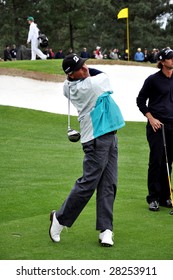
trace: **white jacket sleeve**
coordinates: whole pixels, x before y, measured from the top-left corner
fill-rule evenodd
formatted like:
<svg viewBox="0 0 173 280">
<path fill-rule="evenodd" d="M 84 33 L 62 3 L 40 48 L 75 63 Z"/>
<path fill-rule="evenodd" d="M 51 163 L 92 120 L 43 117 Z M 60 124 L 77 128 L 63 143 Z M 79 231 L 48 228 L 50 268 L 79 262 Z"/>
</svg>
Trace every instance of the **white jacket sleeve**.
<svg viewBox="0 0 173 280">
<path fill-rule="evenodd" d="M 38 31 L 39 31 L 36 24 L 33 22 L 30 24 L 28 36 L 27 43 L 30 43 L 32 39 L 37 39 L 38 37 Z"/>
</svg>

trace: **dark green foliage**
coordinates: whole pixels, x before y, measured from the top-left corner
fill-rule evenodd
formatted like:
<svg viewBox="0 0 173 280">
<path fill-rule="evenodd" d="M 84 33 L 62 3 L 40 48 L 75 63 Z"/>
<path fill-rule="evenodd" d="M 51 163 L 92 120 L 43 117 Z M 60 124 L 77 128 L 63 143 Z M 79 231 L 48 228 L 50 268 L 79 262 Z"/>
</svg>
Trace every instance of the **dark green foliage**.
<svg viewBox="0 0 173 280">
<path fill-rule="evenodd" d="M 156 47 L 163 47 L 166 45 L 171 45 L 172 40 L 168 35 L 166 29 L 163 35 L 156 20 L 167 12 L 172 13 L 172 5 L 169 4 L 169 1 L 153 1 L 149 2 L 143 1 L 118 1 L 116 4 L 115 1 L 93 0 L 87 2 L 83 0 L 78 1 L 72 0 L 68 0 L 62 1 L 58 0 L 54 1 L 52 0 L 48 1 L 44 0 L 30 1 L 9 0 L 0 2 L 0 20 L 2 28 L 0 34 L 1 53 L 5 44 L 11 44 L 15 43 L 18 45 L 25 44 L 28 30 L 26 19 L 28 15 L 34 16 L 41 30 L 49 37 L 50 44 L 56 52 L 59 48 L 63 48 L 65 52 L 71 47 L 76 51 L 80 52 L 83 46 L 87 46 L 90 52 L 95 49 L 96 45 L 101 45 L 103 49 L 108 49 L 116 47 L 123 51 L 126 47 L 125 35 L 126 23 L 126 19 L 117 20 L 117 15 L 120 9 L 125 7 L 129 7 L 130 41 L 130 45 L 133 52 L 138 46 L 151 48 Z M 163 36 L 163 40 L 158 39 Z"/>
<path fill-rule="evenodd" d="M 28 0 L 24 1 L 16 0 L 8 0 L 4 1 L 0 1 L 0 22 L 1 26 L 0 35 L 0 52 L 2 57 L 4 48 L 6 44 L 14 44 L 19 45 L 26 44 L 28 29 L 28 25 L 26 19 L 28 15 L 32 15 L 41 30 L 48 36 L 50 45 L 56 53 L 61 47 L 66 54 L 70 47 L 79 53 L 85 45 L 91 53 L 97 45 L 101 45 L 103 50 L 109 51 L 112 48 L 118 48 L 121 53 L 126 49 L 126 19 L 117 20 L 117 15 L 120 10 L 125 7 L 129 7 L 130 48 L 131 52 L 131 58 L 136 48 L 141 47 L 142 49 L 146 47 L 150 50 L 153 48 L 162 48 L 166 46 L 173 46 L 172 31 L 172 22 L 170 18 L 166 29 L 164 31 L 157 20 L 167 13 L 172 15 L 173 9 L 173 5 L 169 4 L 169 1 L 163 0 L 148 1 L 142 0 L 139 1 L 135 0 L 130 1 L 96 0 L 85 1 L 83 0 L 66 0 L 62 1 L 58 0 L 33 0 L 35 1 Z"/>
</svg>

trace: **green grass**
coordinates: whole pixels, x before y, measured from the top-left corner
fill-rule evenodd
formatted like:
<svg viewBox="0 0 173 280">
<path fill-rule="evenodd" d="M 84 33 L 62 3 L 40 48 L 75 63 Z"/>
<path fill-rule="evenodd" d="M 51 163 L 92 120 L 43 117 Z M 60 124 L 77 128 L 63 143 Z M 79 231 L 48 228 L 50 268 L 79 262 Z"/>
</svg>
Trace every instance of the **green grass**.
<svg viewBox="0 0 173 280">
<path fill-rule="evenodd" d="M 62 61 L 61 59 L 58 59 L 54 60 L 45 60 L 47 61 L 41 60 L 37 60 L 33 61 L 29 60 L 22 60 L 12 61 L 0 62 L 0 68 L 13 69 L 17 69 L 31 71 L 39 72 L 43 73 L 56 74 L 64 75 L 64 73 L 62 69 Z"/>
<path fill-rule="evenodd" d="M 57 74 L 64 75 L 64 73 L 62 69 L 62 59 L 55 59 L 51 60 L 45 60 L 47 61 L 41 60 L 37 60 L 33 61 L 29 60 L 22 60 L 12 61 L 0 62 L 0 68 L 13 69 L 17 69 L 44 73 L 53 74 Z M 131 66 L 129 65 L 138 66 L 143 66 L 156 67 L 156 65 L 145 63 L 139 63 L 131 61 L 129 62 L 121 60 L 117 61 L 113 60 L 104 60 L 90 59 L 85 62 L 88 64 L 101 64 L 118 65 L 122 65 Z"/>
<path fill-rule="evenodd" d="M 58 260 L 108 260 L 173 260 L 172 246 L 173 218 L 169 213 L 168 209 L 162 208 L 160 212 L 154 213 L 149 211 L 145 199 L 147 192 L 146 182 L 148 158 L 148 148 L 145 136 L 145 123 L 139 122 L 126 122 L 126 126 L 118 132 L 119 144 L 119 174 L 118 191 L 114 209 L 114 224 L 115 246 L 108 248 L 99 247 L 98 234 L 95 229 L 95 195 L 90 201 L 73 226 L 67 230 L 63 230 L 60 243 L 56 244 L 51 241 L 48 234 L 49 224 L 49 214 L 52 209 L 58 209 L 68 194 L 75 181 L 82 173 L 83 152 L 80 143 L 70 143 L 67 138 L 67 116 L 13 107 L 0 106 L 0 236 L 0 260 Z M 71 117 L 72 126 L 78 129 L 77 117 Z"/>
</svg>

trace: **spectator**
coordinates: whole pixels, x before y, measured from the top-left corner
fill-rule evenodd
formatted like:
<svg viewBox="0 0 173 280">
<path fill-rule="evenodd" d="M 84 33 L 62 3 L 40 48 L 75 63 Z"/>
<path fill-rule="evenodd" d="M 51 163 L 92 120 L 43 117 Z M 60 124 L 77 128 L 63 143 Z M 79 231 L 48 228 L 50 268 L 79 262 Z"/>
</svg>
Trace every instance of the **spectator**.
<svg viewBox="0 0 173 280">
<path fill-rule="evenodd" d="M 8 61 L 6 60 L 12 61 L 11 53 L 10 52 L 10 48 L 8 44 L 4 50 L 4 61 Z"/>
<path fill-rule="evenodd" d="M 55 59 L 63 59 L 65 56 L 65 54 L 64 54 L 62 49 L 60 49 L 55 55 Z"/>
<path fill-rule="evenodd" d="M 16 60 L 17 50 L 17 49 L 15 44 L 14 43 L 10 51 L 10 52 L 12 59 L 12 60 Z"/>
<path fill-rule="evenodd" d="M 154 48 L 153 49 L 150 55 L 149 60 L 151 63 L 157 63 L 157 59 L 158 49 Z"/>
<path fill-rule="evenodd" d="M 144 60 L 144 54 L 141 50 L 141 48 L 138 48 L 137 51 L 134 56 L 134 61 L 139 62 L 143 62 Z"/>
<path fill-rule="evenodd" d="M 52 55 L 49 48 L 46 48 L 45 51 L 42 52 L 47 56 L 47 59 L 52 59 Z"/>
<path fill-rule="evenodd" d="M 144 52 L 144 62 L 148 62 L 150 57 L 150 56 L 147 49 L 145 47 Z"/>
<path fill-rule="evenodd" d="M 144 52 L 144 62 L 148 62 L 149 60 L 149 54 L 147 49 L 145 47 Z"/>
<path fill-rule="evenodd" d="M 72 54 L 73 53 L 73 49 L 71 48 L 69 48 L 67 54 L 68 56 L 68 54 Z"/>
<path fill-rule="evenodd" d="M 114 49 L 110 50 L 109 58 L 111 59 L 118 60 L 119 58 L 119 53 L 117 49 Z"/>
<path fill-rule="evenodd" d="M 95 58 L 98 59 L 103 59 L 103 56 L 101 51 L 101 47 L 97 46 L 96 49 Z"/>
<path fill-rule="evenodd" d="M 53 52 L 52 48 L 49 49 L 52 59 L 55 57 L 55 53 Z"/>
<path fill-rule="evenodd" d="M 96 57 L 96 51 L 94 50 L 91 56 L 92 59 L 95 59 Z"/>
<path fill-rule="evenodd" d="M 88 51 L 87 52 L 87 48 L 84 47 L 82 53 L 81 51 L 80 57 L 85 58 L 90 58 L 90 55 Z"/>
<path fill-rule="evenodd" d="M 124 52 L 123 56 L 122 54 L 122 59 L 126 61 L 128 60 L 128 50 L 127 48 Z"/>
</svg>

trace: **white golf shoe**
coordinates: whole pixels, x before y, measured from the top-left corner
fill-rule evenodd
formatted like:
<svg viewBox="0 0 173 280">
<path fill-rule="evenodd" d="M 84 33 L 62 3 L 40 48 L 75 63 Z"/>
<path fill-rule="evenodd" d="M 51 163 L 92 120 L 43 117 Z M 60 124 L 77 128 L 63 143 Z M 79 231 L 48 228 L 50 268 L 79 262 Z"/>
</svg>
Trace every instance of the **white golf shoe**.
<svg viewBox="0 0 173 280">
<path fill-rule="evenodd" d="M 105 231 L 100 233 L 99 236 L 99 241 L 101 244 L 101 245 L 105 247 L 109 247 L 113 246 L 114 242 L 113 241 L 113 232 L 111 230 L 107 229 Z"/>
<path fill-rule="evenodd" d="M 53 210 L 50 215 L 50 219 L 51 223 L 50 225 L 49 232 L 50 238 L 51 238 L 53 242 L 59 242 L 60 240 L 60 234 L 64 227 L 64 226 L 60 224 L 56 217 L 56 212 L 57 211 Z"/>
</svg>

